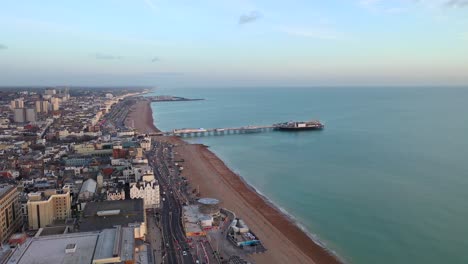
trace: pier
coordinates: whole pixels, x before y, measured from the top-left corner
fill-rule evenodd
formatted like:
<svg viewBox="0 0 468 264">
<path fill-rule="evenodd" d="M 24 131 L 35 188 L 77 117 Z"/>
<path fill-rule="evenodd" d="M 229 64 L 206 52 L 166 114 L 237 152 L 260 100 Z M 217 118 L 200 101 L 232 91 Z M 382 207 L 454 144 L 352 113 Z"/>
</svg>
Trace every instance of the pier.
<svg viewBox="0 0 468 264">
<path fill-rule="evenodd" d="M 172 131 L 155 133 L 150 134 L 150 136 L 168 136 L 191 137 L 216 136 L 229 135 L 240 134 L 259 133 L 272 131 L 276 128 L 273 124 L 269 126 L 245 126 L 241 127 L 219 128 L 213 128 L 209 129 L 199 128 L 192 128 L 176 129 Z"/>
<path fill-rule="evenodd" d="M 191 137 L 216 136 L 242 134 L 256 133 L 267 132 L 274 130 L 294 131 L 311 130 L 322 130 L 325 126 L 317 120 L 311 120 L 313 121 L 299 122 L 294 122 L 292 121 L 283 123 L 279 123 L 271 125 L 261 126 L 251 126 L 253 125 L 239 127 L 217 128 L 212 128 L 208 129 L 202 128 L 192 128 L 174 129 L 173 131 L 167 132 L 152 133 L 150 136 L 168 136 Z"/>
</svg>

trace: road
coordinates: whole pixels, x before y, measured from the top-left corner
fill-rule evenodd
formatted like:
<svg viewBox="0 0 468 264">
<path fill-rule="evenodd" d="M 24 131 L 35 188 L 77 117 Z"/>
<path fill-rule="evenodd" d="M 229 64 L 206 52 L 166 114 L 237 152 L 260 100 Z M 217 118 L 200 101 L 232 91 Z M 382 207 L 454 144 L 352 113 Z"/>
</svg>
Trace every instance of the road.
<svg viewBox="0 0 468 264">
<path fill-rule="evenodd" d="M 171 167 L 173 163 L 172 156 L 172 148 L 168 145 L 159 143 L 153 150 L 148 153 L 148 160 L 153 168 L 154 174 L 159 183 L 162 196 L 160 219 L 160 223 L 163 235 L 164 251 L 163 262 L 171 264 L 176 263 L 194 263 L 193 258 L 188 249 L 189 247 L 187 243 L 185 233 L 182 224 L 182 206 L 183 200 L 179 191 L 174 185 L 176 185 L 174 178 L 174 172 Z"/>
<path fill-rule="evenodd" d="M 153 210 L 151 211 L 147 211 L 147 218 L 148 228 L 147 241 L 150 243 L 151 247 L 152 259 L 154 259 L 153 263 L 161 263 L 161 253 L 162 249 L 161 232 L 156 215 L 157 211 Z"/>
</svg>

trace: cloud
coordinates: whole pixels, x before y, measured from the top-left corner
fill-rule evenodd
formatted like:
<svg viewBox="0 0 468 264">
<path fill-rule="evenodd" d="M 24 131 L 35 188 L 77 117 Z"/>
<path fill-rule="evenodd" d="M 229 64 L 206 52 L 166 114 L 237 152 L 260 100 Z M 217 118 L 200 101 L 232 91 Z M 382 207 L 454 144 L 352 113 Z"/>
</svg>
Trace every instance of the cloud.
<svg viewBox="0 0 468 264">
<path fill-rule="evenodd" d="M 294 36 L 304 37 L 317 39 L 328 40 L 333 40 L 342 39 L 342 35 L 328 28 L 322 27 L 321 29 L 320 27 L 316 28 L 304 28 L 284 27 L 280 27 L 279 31 Z"/>
<path fill-rule="evenodd" d="M 117 56 L 113 55 L 100 53 L 97 53 L 93 55 L 96 59 L 101 60 L 118 60 L 123 58 L 121 56 Z"/>
<path fill-rule="evenodd" d="M 8 49 L 8 47 L 6 45 L 0 44 L 0 50 Z"/>
<path fill-rule="evenodd" d="M 468 0 L 447 0 L 449 1 L 445 1 L 444 5 L 447 7 L 451 7 L 460 8 L 468 7 Z"/>
<path fill-rule="evenodd" d="M 468 0 L 413 0 L 414 2 L 419 3 L 431 8 L 441 8 L 439 7 L 446 8 L 467 8 L 468 6 Z"/>
<path fill-rule="evenodd" d="M 258 11 L 251 11 L 250 13 L 241 15 L 239 18 L 239 19 L 238 23 L 242 25 L 243 24 L 245 24 L 252 23 L 256 21 L 262 17 L 261 13 Z"/>
<path fill-rule="evenodd" d="M 160 58 L 158 57 L 153 57 L 151 60 L 151 62 L 156 62 L 160 61 Z"/>
</svg>

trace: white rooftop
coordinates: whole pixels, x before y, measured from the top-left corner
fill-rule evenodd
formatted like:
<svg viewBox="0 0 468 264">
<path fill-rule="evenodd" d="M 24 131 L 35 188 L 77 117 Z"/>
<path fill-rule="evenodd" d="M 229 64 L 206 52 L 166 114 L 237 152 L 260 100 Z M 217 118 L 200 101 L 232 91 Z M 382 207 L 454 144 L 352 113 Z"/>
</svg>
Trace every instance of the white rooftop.
<svg viewBox="0 0 468 264">
<path fill-rule="evenodd" d="M 97 192 L 96 191 L 97 182 L 93 179 L 89 178 L 91 179 L 87 179 L 83 184 L 81 188 L 80 193 L 88 192 L 93 193 Z"/>
<path fill-rule="evenodd" d="M 24 244 L 23 246 L 28 248 L 24 251 L 17 251 L 17 253 L 24 253 L 22 254 L 16 254 L 9 260 L 8 264 L 47 264 L 51 263 L 62 264 L 73 264 L 92 263 L 93 255 L 99 232 L 87 232 L 85 233 L 76 233 L 64 235 L 55 235 L 35 238 Z M 73 253 L 66 253 L 65 248 L 70 244 L 76 244 L 76 251 Z"/>
</svg>

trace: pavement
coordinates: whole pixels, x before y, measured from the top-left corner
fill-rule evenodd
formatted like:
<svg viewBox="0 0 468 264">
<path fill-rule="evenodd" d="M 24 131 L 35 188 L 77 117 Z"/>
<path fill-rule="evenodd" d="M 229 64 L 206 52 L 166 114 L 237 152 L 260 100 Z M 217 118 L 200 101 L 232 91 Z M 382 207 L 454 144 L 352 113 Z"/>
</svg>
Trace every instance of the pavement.
<svg viewBox="0 0 468 264">
<path fill-rule="evenodd" d="M 163 247 L 162 238 L 162 231 L 158 223 L 159 214 L 160 213 L 155 210 L 152 211 L 147 213 L 148 227 L 147 241 L 150 243 L 151 247 L 151 254 L 154 260 L 153 263 L 162 263 L 162 245 Z"/>
</svg>

